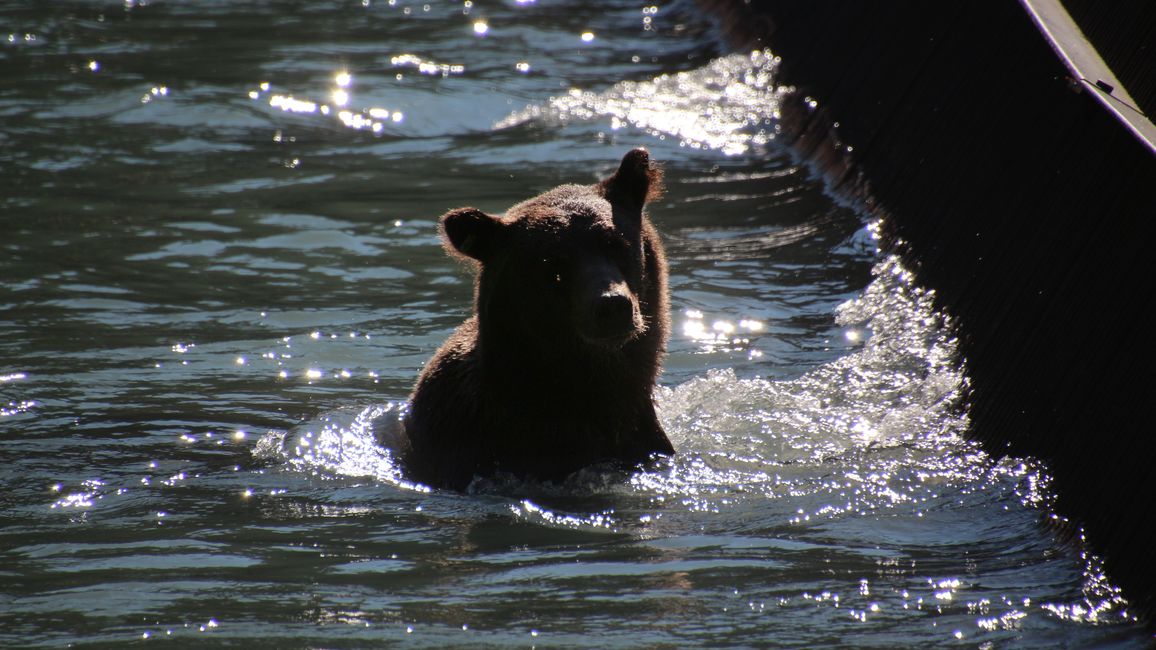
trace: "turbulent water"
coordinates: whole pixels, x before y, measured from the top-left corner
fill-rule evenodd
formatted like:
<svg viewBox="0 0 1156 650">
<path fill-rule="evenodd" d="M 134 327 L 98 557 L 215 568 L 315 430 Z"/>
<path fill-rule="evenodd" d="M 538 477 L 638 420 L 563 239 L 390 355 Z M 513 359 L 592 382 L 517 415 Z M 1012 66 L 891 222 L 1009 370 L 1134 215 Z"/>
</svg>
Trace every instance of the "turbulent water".
<svg viewBox="0 0 1156 650">
<path fill-rule="evenodd" d="M 0 641 L 5 647 L 171 643 L 190 646 L 317 647 L 1143 647 L 1148 638 L 1092 557 L 1052 526 L 1047 468 L 1030 459 L 992 459 L 967 440 L 966 375 L 949 322 L 897 261 L 877 251 L 874 227 L 855 207 L 835 201 L 783 144 L 778 106 L 793 91 L 774 82 L 778 61 L 769 51 L 731 53 L 693 4 L 404 2 L 167 3 L 31 3 L 0 8 Z M 665 167 L 668 193 L 650 209 L 669 249 L 674 330 L 656 401 L 678 455 L 633 472 L 584 471 L 559 485 L 479 478 L 464 495 L 411 483 L 376 437 L 395 426 L 420 365 L 470 309 L 470 270 L 445 257 L 436 236 L 437 215 L 469 204 L 495 212 L 561 182 L 594 182 L 639 144 Z"/>
</svg>

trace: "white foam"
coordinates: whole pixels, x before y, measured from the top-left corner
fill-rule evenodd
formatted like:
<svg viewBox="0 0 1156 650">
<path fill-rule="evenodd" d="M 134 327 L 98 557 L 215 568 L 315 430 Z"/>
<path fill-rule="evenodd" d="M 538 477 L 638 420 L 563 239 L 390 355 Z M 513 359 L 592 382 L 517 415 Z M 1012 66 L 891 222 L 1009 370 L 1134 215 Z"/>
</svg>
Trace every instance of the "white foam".
<svg viewBox="0 0 1156 650">
<path fill-rule="evenodd" d="M 358 408 L 341 408 L 326 413 L 304 426 L 290 432 L 271 432 L 262 437 L 255 446 L 253 455 L 260 459 L 286 462 L 292 468 L 302 471 L 350 477 L 370 477 L 402 488 L 426 489 L 406 480 L 391 450 L 378 444 L 377 430 L 384 426 L 396 425 L 405 408 L 393 402 Z"/>
</svg>

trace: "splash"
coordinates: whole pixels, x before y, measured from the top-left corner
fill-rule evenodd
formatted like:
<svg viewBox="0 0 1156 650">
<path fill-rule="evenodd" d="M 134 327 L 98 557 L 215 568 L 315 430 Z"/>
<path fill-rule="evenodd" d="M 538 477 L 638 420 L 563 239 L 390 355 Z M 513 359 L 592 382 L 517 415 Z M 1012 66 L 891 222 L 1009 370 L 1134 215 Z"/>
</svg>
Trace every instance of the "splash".
<svg viewBox="0 0 1156 650">
<path fill-rule="evenodd" d="M 734 54 L 717 59 L 701 69 L 657 76 L 650 81 L 623 81 L 602 92 L 572 89 L 564 95 L 552 97 L 543 105 L 534 105 L 507 117 L 495 124 L 494 129 L 506 129 L 529 123 L 562 123 L 610 119 L 610 129 L 617 130 L 628 126 L 640 129 L 662 138 L 675 137 L 683 147 L 718 150 L 727 155 L 737 155 L 768 145 L 780 131 L 779 108 L 783 99 L 793 88 L 776 85 L 775 80 L 780 59 L 766 49 L 745 54 Z"/>
<path fill-rule="evenodd" d="M 861 349 L 822 366 L 796 380 L 777 382 L 760 379 L 738 379 L 732 370 L 714 370 L 673 389 L 663 389 L 658 396 L 662 420 L 685 444 L 706 451 L 720 447 L 743 447 L 742 439 L 758 439 L 757 452 L 760 463 L 782 464 L 804 460 L 815 461 L 857 447 L 915 441 L 956 442 L 968 422 L 960 407 L 965 379 L 957 360 L 956 344 L 943 318 L 932 311 L 932 294 L 912 284 L 911 277 L 893 257 L 876 266 L 874 279 L 863 295 L 838 307 L 835 321 L 852 332 L 871 331 Z"/>
<path fill-rule="evenodd" d="M 326 413 L 313 422 L 291 432 L 269 432 L 256 443 L 253 453 L 254 457 L 265 461 L 283 462 L 295 470 L 323 474 L 356 477 L 370 477 L 401 488 L 429 491 L 424 487 L 406 480 L 391 450 L 378 444 L 378 430 L 395 424 L 404 416 L 405 408 L 397 403 L 390 402 L 361 408 L 339 409 Z"/>
<path fill-rule="evenodd" d="M 933 310 L 932 293 L 917 287 L 896 258 L 887 258 L 874 269 L 875 278 L 861 296 L 838 307 L 835 320 L 852 331 L 871 333 L 860 349 L 788 382 L 738 378 L 732 369 L 718 369 L 657 394 L 660 418 L 680 453 L 666 472 L 639 472 L 631 480 L 636 489 L 679 498 L 691 509 L 713 511 L 731 506 L 735 494 L 792 499 L 791 520 L 902 505 L 915 510 L 934 496 L 932 485 L 986 483 L 1009 476 L 1016 485 L 1028 469 L 994 464 L 961 436 L 968 423 L 962 403 L 966 382 L 949 324 Z"/>
</svg>

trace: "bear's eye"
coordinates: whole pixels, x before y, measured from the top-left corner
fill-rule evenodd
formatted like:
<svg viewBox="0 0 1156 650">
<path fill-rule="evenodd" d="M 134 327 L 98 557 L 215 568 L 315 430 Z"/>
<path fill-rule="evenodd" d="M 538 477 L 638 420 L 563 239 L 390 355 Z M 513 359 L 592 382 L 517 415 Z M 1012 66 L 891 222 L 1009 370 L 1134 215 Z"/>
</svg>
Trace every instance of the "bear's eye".
<svg viewBox="0 0 1156 650">
<path fill-rule="evenodd" d="M 610 257 L 622 272 L 626 273 L 631 267 L 634 261 L 635 257 L 632 250 L 628 245 L 623 244 L 611 247 L 610 251 Z"/>
</svg>

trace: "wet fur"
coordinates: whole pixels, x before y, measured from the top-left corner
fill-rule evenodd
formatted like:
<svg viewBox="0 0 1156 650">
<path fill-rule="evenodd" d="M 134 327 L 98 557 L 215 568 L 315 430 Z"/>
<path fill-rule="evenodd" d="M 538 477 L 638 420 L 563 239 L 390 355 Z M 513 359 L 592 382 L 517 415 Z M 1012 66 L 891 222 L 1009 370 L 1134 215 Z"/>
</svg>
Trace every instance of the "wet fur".
<svg viewBox="0 0 1156 650">
<path fill-rule="evenodd" d="M 645 203 L 660 193 L 661 175 L 644 149 L 628 152 L 616 174 L 593 186 L 565 185 L 515 206 L 499 219 L 468 207 L 448 212 L 441 220 L 447 251 L 478 263 L 474 315 L 457 328 L 426 365 L 413 392 L 400 452 L 410 478 L 431 486 L 463 490 L 475 477 L 503 473 L 539 480 L 560 480 L 583 467 L 608 462 L 630 466 L 674 451 L 655 414 L 652 395 L 669 331 L 666 261 L 659 236 L 643 212 Z M 621 308 L 629 297 L 634 318 L 614 317 L 610 335 L 603 336 L 602 320 L 583 310 L 589 287 L 609 282 Z"/>
</svg>

